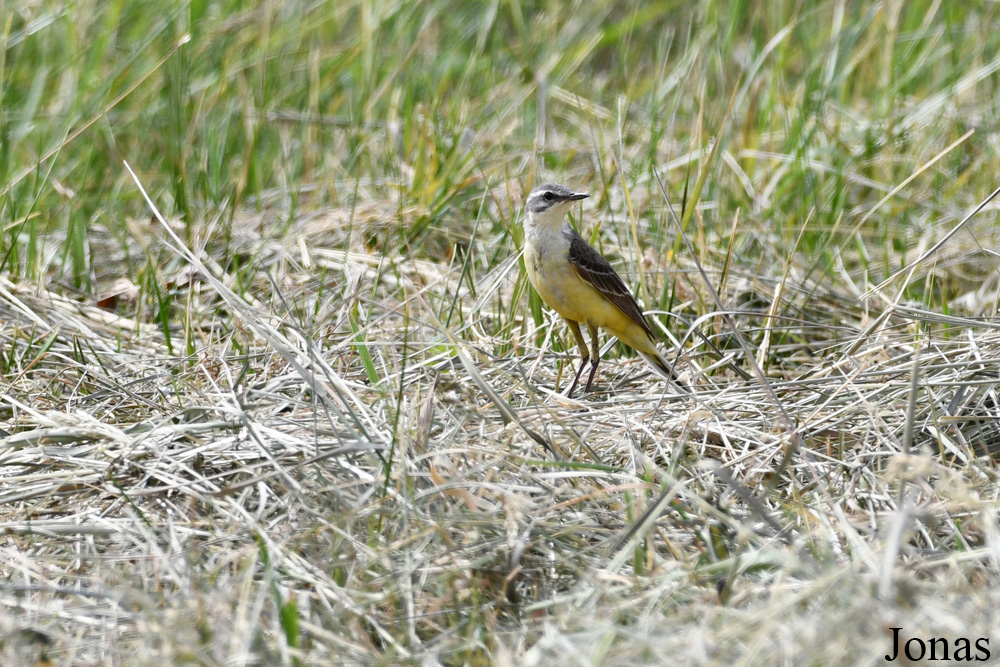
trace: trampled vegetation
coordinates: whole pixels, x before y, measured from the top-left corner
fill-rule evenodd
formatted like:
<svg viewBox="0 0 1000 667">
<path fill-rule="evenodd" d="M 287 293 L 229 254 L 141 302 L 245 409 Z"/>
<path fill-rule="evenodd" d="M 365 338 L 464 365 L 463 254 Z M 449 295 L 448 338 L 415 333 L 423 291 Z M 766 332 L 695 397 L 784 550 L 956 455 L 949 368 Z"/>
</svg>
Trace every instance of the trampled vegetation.
<svg viewBox="0 0 1000 667">
<path fill-rule="evenodd" d="M 874 664 L 893 652 L 894 637 L 975 659 L 977 639 L 1000 637 L 1000 529 L 996 515 L 1000 429 L 996 188 L 1000 187 L 1000 5 L 973 2 L 791 3 L 246 2 L 163 4 L 123 0 L 79 3 L 12 2 L 0 14 L 0 517 L 0 663 L 111 664 Z M 519 260 L 521 203 L 532 185 L 553 179 L 593 193 L 572 215 L 581 233 L 606 255 L 635 290 L 696 393 L 674 394 L 621 345 L 607 348 L 593 393 L 561 397 L 578 363 L 572 336 L 531 291 Z"/>
</svg>

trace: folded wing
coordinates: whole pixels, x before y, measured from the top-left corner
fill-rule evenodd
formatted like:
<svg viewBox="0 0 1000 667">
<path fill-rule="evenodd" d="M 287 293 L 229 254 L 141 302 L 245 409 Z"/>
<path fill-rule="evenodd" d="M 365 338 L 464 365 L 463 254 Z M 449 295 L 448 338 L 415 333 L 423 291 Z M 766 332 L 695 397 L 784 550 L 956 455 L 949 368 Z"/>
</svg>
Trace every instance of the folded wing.
<svg viewBox="0 0 1000 667">
<path fill-rule="evenodd" d="M 577 233 L 573 230 L 569 252 L 569 260 L 577 275 L 585 282 L 593 287 L 618 308 L 623 313 L 642 328 L 652 341 L 656 339 L 646 319 L 631 292 L 607 260 L 591 246 Z"/>
</svg>

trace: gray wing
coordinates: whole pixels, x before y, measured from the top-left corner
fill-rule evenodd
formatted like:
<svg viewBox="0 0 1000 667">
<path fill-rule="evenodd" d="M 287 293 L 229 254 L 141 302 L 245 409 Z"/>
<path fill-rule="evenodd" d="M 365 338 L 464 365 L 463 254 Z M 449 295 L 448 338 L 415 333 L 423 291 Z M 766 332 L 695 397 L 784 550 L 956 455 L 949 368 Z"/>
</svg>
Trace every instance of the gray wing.
<svg viewBox="0 0 1000 667">
<path fill-rule="evenodd" d="M 577 233 L 572 230 L 569 254 L 569 260 L 577 275 L 585 282 L 593 287 L 627 316 L 642 328 L 651 339 L 655 340 L 655 336 L 631 292 L 607 260 Z"/>
</svg>

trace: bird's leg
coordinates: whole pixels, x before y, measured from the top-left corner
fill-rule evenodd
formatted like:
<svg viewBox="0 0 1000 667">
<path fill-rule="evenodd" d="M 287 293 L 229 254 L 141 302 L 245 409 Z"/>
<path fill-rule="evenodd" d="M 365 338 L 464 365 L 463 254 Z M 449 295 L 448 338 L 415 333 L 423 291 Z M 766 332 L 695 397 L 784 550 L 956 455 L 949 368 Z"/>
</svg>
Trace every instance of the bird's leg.
<svg viewBox="0 0 1000 667">
<path fill-rule="evenodd" d="M 597 370 L 600 359 L 600 348 L 598 342 L 598 329 L 594 324 L 588 324 L 591 340 L 591 362 L 592 366 L 584 392 L 589 392 Z"/>
<path fill-rule="evenodd" d="M 586 365 L 590 357 L 587 347 L 578 323 L 574 321 L 566 319 L 566 321 L 572 331 L 582 355 L 582 359 L 581 364 L 572 384 L 567 393 L 567 398 L 571 398 Z"/>
</svg>

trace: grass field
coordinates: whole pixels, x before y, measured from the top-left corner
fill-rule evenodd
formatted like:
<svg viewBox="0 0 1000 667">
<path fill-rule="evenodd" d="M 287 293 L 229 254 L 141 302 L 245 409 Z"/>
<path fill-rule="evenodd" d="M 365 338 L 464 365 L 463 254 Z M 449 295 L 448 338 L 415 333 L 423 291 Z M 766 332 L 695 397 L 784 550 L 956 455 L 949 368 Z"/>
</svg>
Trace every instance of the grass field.
<svg viewBox="0 0 1000 667">
<path fill-rule="evenodd" d="M 0 664 L 133 665 L 653 665 L 882 665 L 898 643 L 957 660 L 1000 651 L 1000 524 L 998 520 L 1000 433 L 997 224 L 1000 159 L 1000 5 L 990 2 L 614 2 L 190 1 L 171 8 L 148 0 L 0 3 Z M 578 230 L 611 260 L 648 311 L 695 395 L 674 394 L 621 344 L 606 350 L 593 393 L 562 397 L 578 361 L 571 333 L 531 290 L 519 258 L 523 198 L 534 184 L 557 180 L 593 195 L 571 213 Z"/>
</svg>

